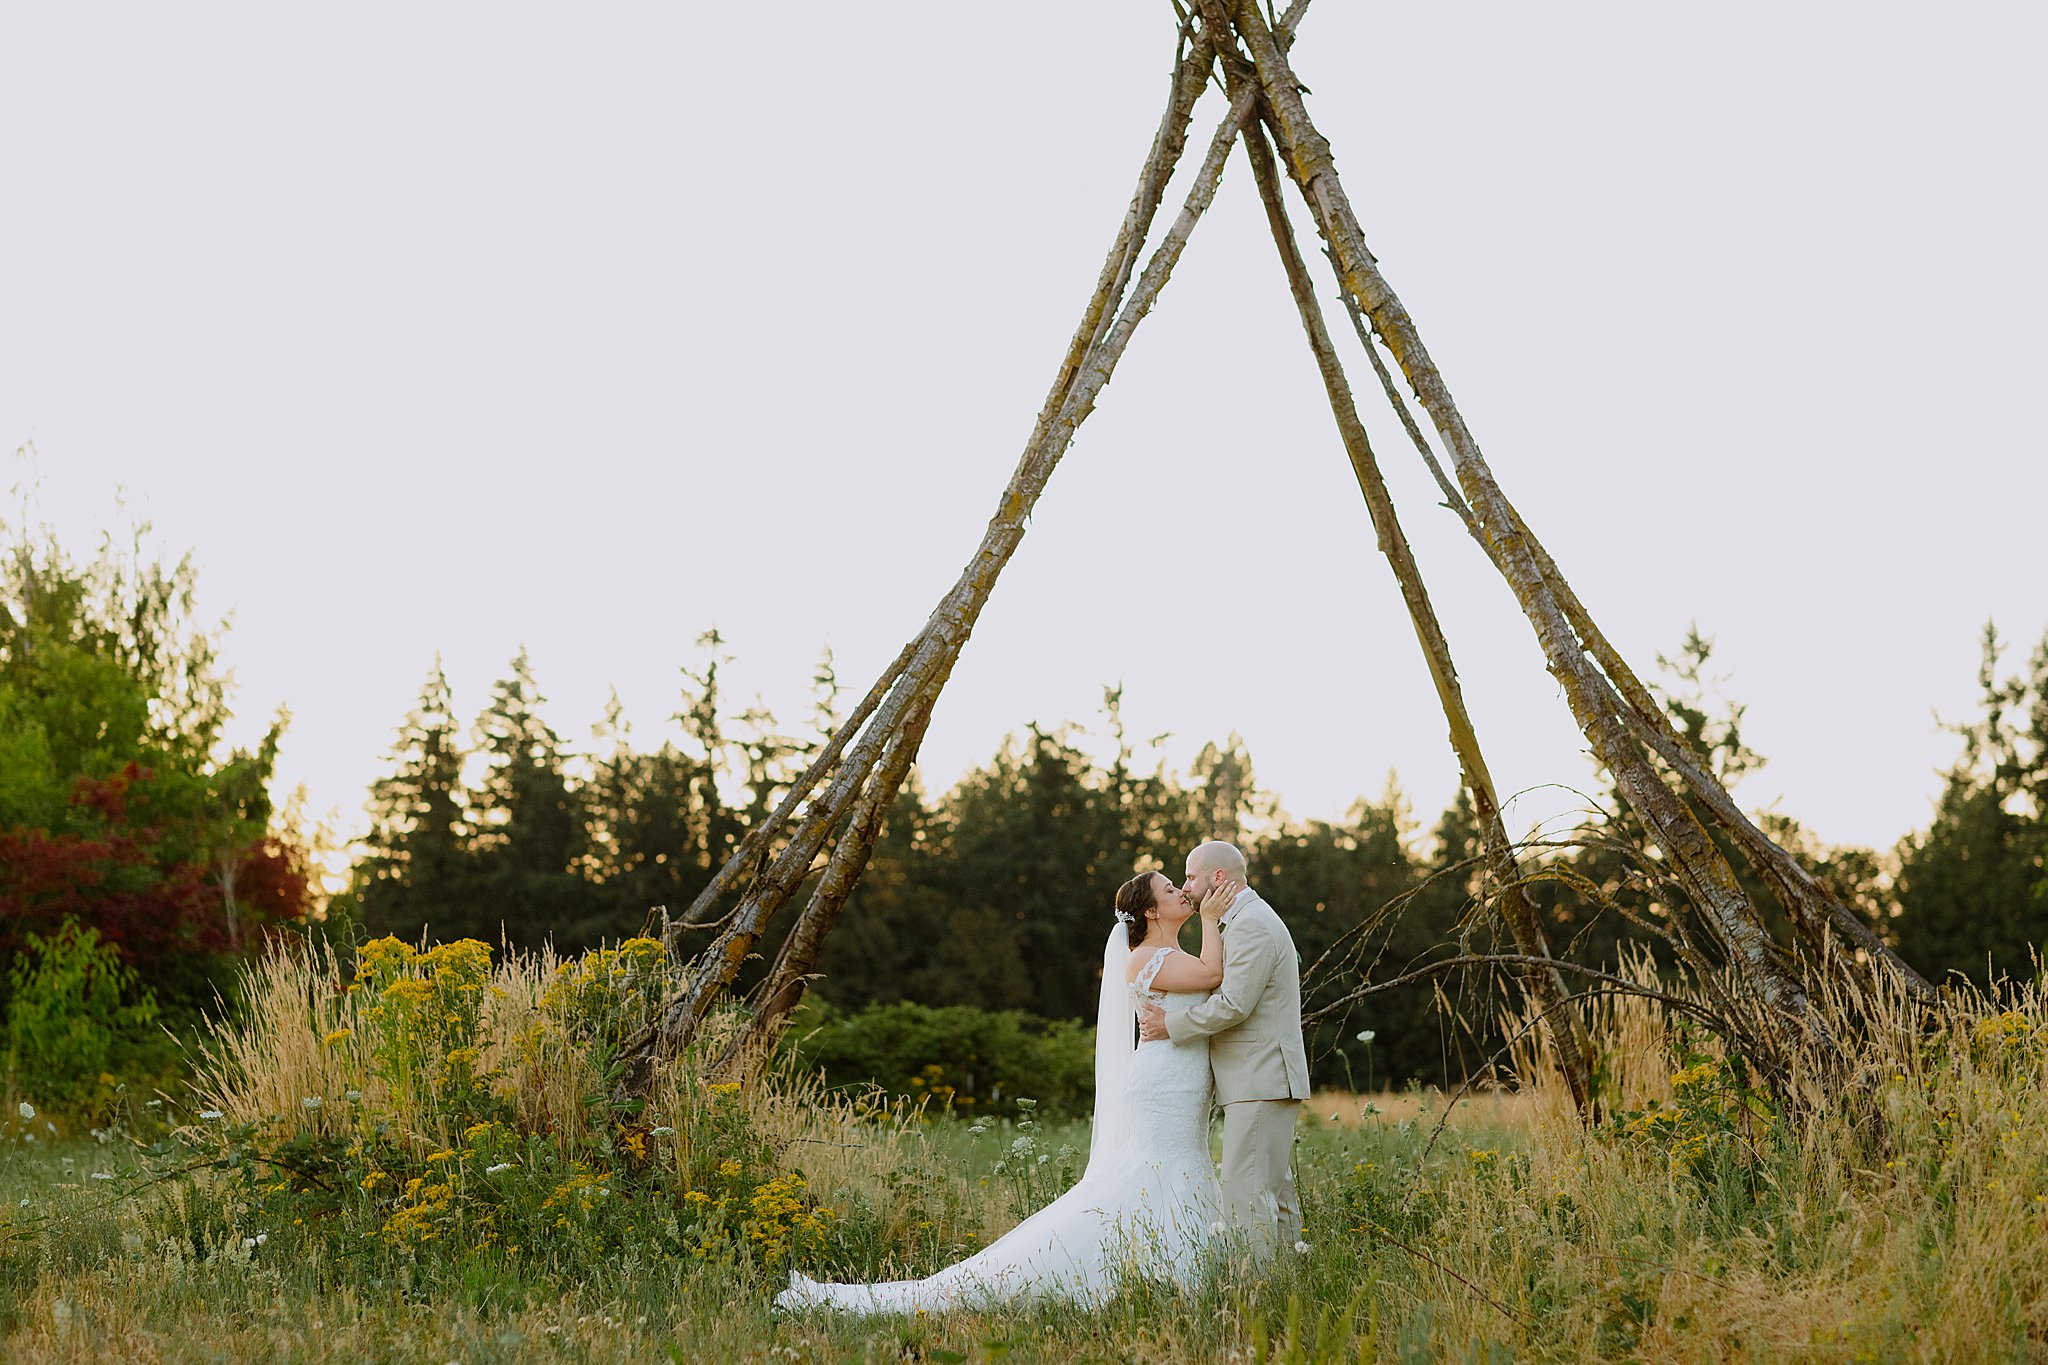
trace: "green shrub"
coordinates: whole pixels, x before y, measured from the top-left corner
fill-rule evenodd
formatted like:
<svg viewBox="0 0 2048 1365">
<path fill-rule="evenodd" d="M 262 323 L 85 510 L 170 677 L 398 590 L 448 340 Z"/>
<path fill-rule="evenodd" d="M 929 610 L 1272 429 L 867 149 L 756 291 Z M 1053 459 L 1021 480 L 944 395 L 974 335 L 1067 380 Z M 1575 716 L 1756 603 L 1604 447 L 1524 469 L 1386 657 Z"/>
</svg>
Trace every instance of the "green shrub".
<svg viewBox="0 0 2048 1365">
<path fill-rule="evenodd" d="M 167 1062 L 167 1045 L 151 1035 L 158 1009 L 152 991 L 139 984 L 135 970 L 122 964 L 118 948 L 101 940 L 97 931 L 68 919 L 48 938 L 30 933 L 10 969 L 4 1028 L 6 1067 L 14 1090 L 32 1089 L 47 1105 L 76 1109 L 95 1105 L 120 1080 L 153 1076 Z"/>
<path fill-rule="evenodd" d="M 611 1049 L 658 1002 L 667 960 L 658 942 L 640 938 L 557 964 L 526 954 L 495 962 L 489 946 L 469 938 L 420 949 L 386 937 L 361 946 L 352 974 L 330 953 L 274 954 L 245 969 L 238 1017 L 222 1023 L 197 1070 L 201 1112 L 148 1151 L 149 1180 L 179 1184 L 187 1195 L 159 1230 L 200 1259 L 264 1257 L 332 1267 L 373 1283 L 438 1276 L 587 1277 L 595 1268 L 662 1263 L 720 1268 L 771 1291 L 787 1266 L 845 1262 L 849 1237 L 788 1154 L 795 1131 L 833 1123 L 830 1103 L 787 1101 L 764 1086 L 700 1076 L 694 1052 L 665 1064 L 644 1104 L 612 1101 Z M 837 1135 L 811 1142 L 859 1147 Z"/>
<path fill-rule="evenodd" d="M 1093 1101 L 1094 1032 L 1072 1021 L 1048 1021 L 1016 1011 L 989 1012 L 966 1006 L 933 1007 L 910 1003 L 872 1005 L 848 1016 L 825 1004 L 806 1001 L 787 1034 L 800 1066 L 822 1072 L 827 1084 L 838 1089 L 874 1085 L 895 1096 L 958 1109 L 969 1116 L 1018 1114 L 1020 1100 L 1036 1100 L 1039 1114 L 1055 1117 L 1086 1116 Z"/>
</svg>

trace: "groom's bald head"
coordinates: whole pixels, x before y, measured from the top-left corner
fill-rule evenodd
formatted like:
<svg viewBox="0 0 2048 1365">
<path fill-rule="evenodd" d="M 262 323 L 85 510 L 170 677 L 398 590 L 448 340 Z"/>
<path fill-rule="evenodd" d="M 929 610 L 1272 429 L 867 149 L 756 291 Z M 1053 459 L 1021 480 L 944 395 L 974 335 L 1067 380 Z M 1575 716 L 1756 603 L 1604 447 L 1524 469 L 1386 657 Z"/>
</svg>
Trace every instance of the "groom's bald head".
<svg viewBox="0 0 2048 1365">
<path fill-rule="evenodd" d="M 1214 874 L 1221 872 L 1240 883 L 1248 885 L 1247 865 L 1243 853 L 1233 844 L 1218 840 L 1211 840 L 1200 845 L 1189 854 L 1186 867 L 1190 883 L 1209 884 L 1214 878 Z"/>
</svg>

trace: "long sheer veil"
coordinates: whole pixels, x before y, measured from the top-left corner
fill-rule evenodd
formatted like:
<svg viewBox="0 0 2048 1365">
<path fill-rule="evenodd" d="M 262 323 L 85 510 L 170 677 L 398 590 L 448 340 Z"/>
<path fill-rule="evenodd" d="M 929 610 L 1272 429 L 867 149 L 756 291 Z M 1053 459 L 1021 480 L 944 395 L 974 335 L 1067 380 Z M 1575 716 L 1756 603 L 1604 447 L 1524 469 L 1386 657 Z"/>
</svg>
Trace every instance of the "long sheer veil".
<svg viewBox="0 0 2048 1365">
<path fill-rule="evenodd" d="M 1127 978 L 1130 953 L 1128 928 L 1121 920 L 1114 922 L 1104 950 L 1096 1038 L 1095 1092 L 1093 1124 L 1088 1167 L 1083 1177 L 1103 1173 L 1118 1156 L 1128 1151 L 1133 1137 L 1133 1110 L 1128 1081 L 1136 1045 L 1136 1018 Z"/>
</svg>

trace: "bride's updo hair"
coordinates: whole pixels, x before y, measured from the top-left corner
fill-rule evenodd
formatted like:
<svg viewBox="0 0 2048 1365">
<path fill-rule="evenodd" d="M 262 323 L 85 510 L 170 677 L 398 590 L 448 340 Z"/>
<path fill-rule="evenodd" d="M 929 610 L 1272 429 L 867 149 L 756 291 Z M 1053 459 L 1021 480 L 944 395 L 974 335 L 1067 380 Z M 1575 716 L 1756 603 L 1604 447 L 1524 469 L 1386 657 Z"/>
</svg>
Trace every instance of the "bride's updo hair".
<svg viewBox="0 0 2048 1365">
<path fill-rule="evenodd" d="M 1152 880 L 1155 874 L 1147 872 L 1133 877 L 1119 888 L 1115 897 L 1115 906 L 1119 918 L 1125 920 L 1130 946 L 1135 948 L 1142 942 L 1148 931 L 1145 912 L 1155 907 L 1156 901 Z"/>
</svg>

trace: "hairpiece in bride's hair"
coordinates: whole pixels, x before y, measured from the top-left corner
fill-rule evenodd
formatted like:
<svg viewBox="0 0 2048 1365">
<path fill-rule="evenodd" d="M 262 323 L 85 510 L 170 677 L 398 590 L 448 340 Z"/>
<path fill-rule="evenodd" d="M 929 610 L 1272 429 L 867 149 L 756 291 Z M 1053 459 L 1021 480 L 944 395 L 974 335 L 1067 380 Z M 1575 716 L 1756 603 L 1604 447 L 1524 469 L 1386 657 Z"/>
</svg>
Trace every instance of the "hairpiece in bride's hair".
<svg viewBox="0 0 2048 1365">
<path fill-rule="evenodd" d="M 1117 919 L 1127 925 L 1135 923 L 1135 916 L 1120 908 L 1114 912 Z"/>
</svg>

